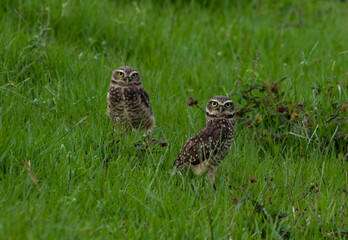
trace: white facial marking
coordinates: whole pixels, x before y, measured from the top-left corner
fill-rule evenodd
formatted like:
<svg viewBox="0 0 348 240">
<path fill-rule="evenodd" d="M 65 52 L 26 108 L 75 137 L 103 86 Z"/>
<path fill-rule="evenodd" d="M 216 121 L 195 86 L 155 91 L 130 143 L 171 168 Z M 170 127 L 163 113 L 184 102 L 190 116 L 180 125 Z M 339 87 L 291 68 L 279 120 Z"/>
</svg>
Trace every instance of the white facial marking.
<svg viewBox="0 0 348 240">
<path fill-rule="evenodd" d="M 131 77 L 133 73 L 135 73 L 139 75 L 139 72 L 138 71 L 134 71 L 130 73 L 130 75 Z"/>
<path fill-rule="evenodd" d="M 233 104 L 233 101 L 229 100 L 227 102 L 226 100 L 223 104 L 229 103 Z"/>
<path fill-rule="evenodd" d="M 117 72 L 121 72 L 125 74 L 123 75 L 126 76 L 128 75 L 122 70 L 117 70 Z"/>
<path fill-rule="evenodd" d="M 218 103 L 219 105 L 223 105 L 228 101 L 224 101 L 222 102 L 217 99 L 212 99 L 212 101 L 214 101 Z"/>
</svg>

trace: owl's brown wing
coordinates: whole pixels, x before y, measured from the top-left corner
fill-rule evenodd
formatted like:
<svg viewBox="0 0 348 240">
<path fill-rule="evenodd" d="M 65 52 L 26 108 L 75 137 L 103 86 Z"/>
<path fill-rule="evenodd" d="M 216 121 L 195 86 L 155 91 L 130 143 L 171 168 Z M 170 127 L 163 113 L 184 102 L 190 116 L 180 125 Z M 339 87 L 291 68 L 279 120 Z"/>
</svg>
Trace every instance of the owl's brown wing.
<svg viewBox="0 0 348 240">
<path fill-rule="evenodd" d="M 152 108 L 151 108 L 149 96 L 145 89 L 141 87 L 140 89 L 139 87 L 139 90 L 141 102 L 146 108 L 148 108 L 152 115 Z"/>
<path fill-rule="evenodd" d="M 222 134 L 222 128 L 218 127 L 214 128 L 209 128 L 205 127 L 192 138 L 188 140 L 175 161 L 174 164 L 178 169 L 182 169 L 190 165 L 196 165 L 202 162 L 207 159 L 211 156 L 217 153 L 219 150 L 223 141 L 224 134 Z"/>
</svg>

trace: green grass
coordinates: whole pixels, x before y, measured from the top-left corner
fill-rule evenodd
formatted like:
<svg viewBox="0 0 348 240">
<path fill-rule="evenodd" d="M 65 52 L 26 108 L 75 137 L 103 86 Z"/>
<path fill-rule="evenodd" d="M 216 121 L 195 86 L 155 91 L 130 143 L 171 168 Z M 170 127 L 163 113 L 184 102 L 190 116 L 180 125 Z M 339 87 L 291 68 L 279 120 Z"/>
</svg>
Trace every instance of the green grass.
<svg viewBox="0 0 348 240">
<path fill-rule="evenodd" d="M 236 239 L 276 239 L 283 235 L 294 239 L 343 238 L 348 230 L 347 196 L 348 110 L 344 110 L 348 94 L 348 54 L 347 39 L 348 3 L 343 1 L 217 1 L 162 3 L 147 1 L 120 3 L 105 0 L 95 1 L 4 1 L 0 9 L 0 239 Z M 249 101 L 239 96 L 251 86 L 259 87 L 253 93 L 265 101 L 260 105 L 255 104 L 256 99 L 250 100 L 250 109 L 238 120 L 232 150 L 217 170 L 216 193 L 203 179 L 182 175 L 171 175 L 173 163 L 186 140 L 204 127 L 205 117 L 199 109 L 187 107 L 188 97 L 196 98 L 202 108 L 211 96 L 231 94 L 239 110 Z M 142 132 L 130 132 L 127 136 L 114 133 L 112 124 L 106 113 L 106 95 L 112 70 L 125 64 L 136 67 L 141 73 L 144 87 L 148 90 L 157 123 L 152 135 L 158 139 L 166 139 L 170 145 L 146 151 L 132 147 L 137 141 L 143 139 Z M 291 106 L 304 102 L 304 109 L 288 120 L 274 109 L 279 103 Z M 269 98 L 273 94 L 259 89 L 285 76 L 288 78 L 278 85 L 282 95 Z M 259 180 L 242 190 L 230 186 L 240 187 L 248 183 L 251 176 Z M 279 222 L 271 219 L 280 212 L 290 213 Z M 282 140 L 275 138 L 276 134 L 281 134 Z M 286 129 L 279 126 L 285 121 Z M 28 160 L 32 167 L 28 171 Z"/>
</svg>

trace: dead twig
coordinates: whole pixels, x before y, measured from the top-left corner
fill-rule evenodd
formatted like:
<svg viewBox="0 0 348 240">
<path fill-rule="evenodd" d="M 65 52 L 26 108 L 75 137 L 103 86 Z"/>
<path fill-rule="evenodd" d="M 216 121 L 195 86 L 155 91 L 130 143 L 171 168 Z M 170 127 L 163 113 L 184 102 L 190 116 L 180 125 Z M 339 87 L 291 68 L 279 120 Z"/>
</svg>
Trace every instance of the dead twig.
<svg viewBox="0 0 348 240">
<path fill-rule="evenodd" d="M 240 187 L 229 184 L 229 187 L 232 188 L 241 190 L 246 197 L 239 201 L 239 202 L 243 202 L 247 200 L 251 201 L 254 205 L 254 207 L 255 211 L 261 213 L 267 221 L 267 222 L 272 229 L 274 227 L 273 226 L 276 222 L 285 217 L 289 215 L 287 214 L 289 213 L 281 212 L 275 217 L 270 216 L 270 215 L 265 208 L 263 204 L 261 204 L 256 200 L 250 197 L 245 190 L 249 185 L 257 181 L 256 178 L 251 177 L 249 180 L 250 182 Z M 275 187 L 271 187 L 271 183 L 270 179 L 266 178 L 265 180 L 267 181 L 268 189 L 265 194 L 260 198 L 263 199 L 267 193 L 275 189 L 282 188 L 287 188 L 288 186 Z M 288 232 L 287 231 L 282 233 L 275 230 L 276 236 L 280 239 L 282 239 L 282 235 L 286 234 Z"/>
<path fill-rule="evenodd" d="M 267 194 L 268 193 L 273 190 L 283 188 L 287 188 L 290 186 L 283 186 L 271 187 L 271 182 L 274 180 L 271 178 L 272 179 L 266 178 L 265 179 L 268 186 L 268 190 L 265 192 L 261 198 L 262 199 L 264 199 Z"/>
<path fill-rule="evenodd" d="M 204 113 L 205 113 L 204 109 L 201 108 L 198 104 L 198 100 L 195 99 L 191 97 L 190 96 L 188 102 L 187 100 L 187 105 L 191 107 L 191 106 L 195 106 L 196 107 Z"/>
<path fill-rule="evenodd" d="M 28 172 L 32 182 L 38 187 L 39 187 L 38 181 L 35 176 L 35 175 L 32 170 L 31 167 L 31 161 L 26 159 L 25 160 L 25 164 L 26 162 L 25 168 Z"/>
</svg>

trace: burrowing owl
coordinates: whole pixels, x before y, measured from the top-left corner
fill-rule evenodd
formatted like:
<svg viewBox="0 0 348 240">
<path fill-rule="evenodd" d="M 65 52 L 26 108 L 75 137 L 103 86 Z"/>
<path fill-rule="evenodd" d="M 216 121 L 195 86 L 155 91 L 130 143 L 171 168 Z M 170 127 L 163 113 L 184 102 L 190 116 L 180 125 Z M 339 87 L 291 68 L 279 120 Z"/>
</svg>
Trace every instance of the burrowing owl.
<svg viewBox="0 0 348 240">
<path fill-rule="evenodd" d="M 216 170 L 219 164 L 225 157 L 228 153 L 232 144 L 235 121 L 234 104 L 230 98 L 223 96 L 215 96 L 209 100 L 206 106 L 206 126 L 192 138 L 188 140 L 175 161 L 174 164 L 178 169 L 189 168 L 197 175 L 207 172 L 208 177 L 215 189 L 214 179 Z"/>
<path fill-rule="evenodd" d="M 149 96 L 143 87 L 141 81 L 141 77 L 139 73 L 134 67 L 124 66 L 115 70 L 112 74 L 107 98 L 108 104 L 107 114 L 113 119 L 115 126 L 121 121 L 122 126 L 129 127 L 135 129 L 140 128 L 145 129 L 150 131 L 154 125 L 155 121 L 150 104 Z"/>
</svg>

